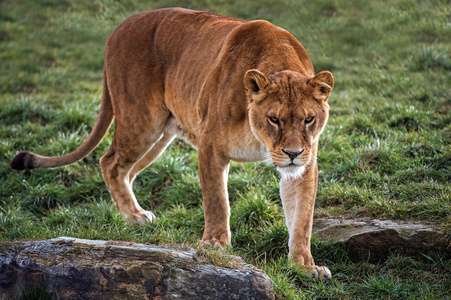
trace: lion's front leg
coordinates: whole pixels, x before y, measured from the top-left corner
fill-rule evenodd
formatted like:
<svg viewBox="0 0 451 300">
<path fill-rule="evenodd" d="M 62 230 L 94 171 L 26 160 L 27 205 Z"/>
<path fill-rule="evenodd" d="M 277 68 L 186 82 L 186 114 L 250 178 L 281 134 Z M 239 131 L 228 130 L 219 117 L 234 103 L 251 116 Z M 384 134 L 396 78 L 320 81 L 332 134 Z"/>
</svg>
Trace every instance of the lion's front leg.
<svg viewBox="0 0 451 300">
<path fill-rule="evenodd" d="M 227 182 L 229 166 L 229 160 L 218 153 L 216 153 L 214 147 L 199 146 L 198 162 L 199 168 L 199 176 L 202 190 L 205 221 L 205 227 L 202 239 L 202 243 L 223 247 L 229 246 L 231 237 L 229 221 L 230 215 L 230 211 L 227 188 Z"/>
<path fill-rule="evenodd" d="M 317 176 L 318 172 L 316 163 L 312 163 L 306 170 L 302 177 L 298 178 L 283 176 L 280 182 L 280 192 L 284 210 L 287 225 L 289 233 L 289 256 L 295 262 L 303 266 L 307 272 L 317 278 L 330 278 L 331 274 L 328 268 L 316 266 L 312 257 L 310 247 L 310 243 L 312 231 L 314 205 L 316 196 L 317 182 Z"/>
</svg>

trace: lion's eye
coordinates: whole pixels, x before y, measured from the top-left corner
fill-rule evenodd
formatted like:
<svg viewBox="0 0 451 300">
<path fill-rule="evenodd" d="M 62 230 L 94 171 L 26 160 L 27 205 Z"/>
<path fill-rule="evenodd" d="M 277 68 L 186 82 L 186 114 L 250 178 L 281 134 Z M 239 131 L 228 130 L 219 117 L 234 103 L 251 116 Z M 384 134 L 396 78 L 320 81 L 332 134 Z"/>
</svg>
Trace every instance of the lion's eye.
<svg viewBox="0 0 451 300">
<path fill-rule="evenodd" d="M 311 124 L 313 122 L 314 118 L 315 117 L 310 116 L 305 119 L 305 124 Z"/>
<path fill-rule="evenodd" d="M 280 122 L 279 119 L 278 119 L 274 117 L 268 117 L 269 122 L 274 125 L 279 126 L 280 126 Z"/>
</svg>

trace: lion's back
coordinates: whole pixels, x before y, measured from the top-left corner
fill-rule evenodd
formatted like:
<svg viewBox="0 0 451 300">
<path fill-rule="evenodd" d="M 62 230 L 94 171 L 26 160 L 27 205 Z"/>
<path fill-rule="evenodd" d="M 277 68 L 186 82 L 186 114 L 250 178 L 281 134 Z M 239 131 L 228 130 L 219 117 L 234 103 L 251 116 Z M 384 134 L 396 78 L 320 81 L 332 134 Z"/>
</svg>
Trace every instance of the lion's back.
<svg viewBox="0 0 451 300">
<path fill-rule="evenodd" d="M 267 74 L 286 69 L 291 69 L 302 74 L 313 73 L 313 68 L 303 47 L 290 33 L 266 21 L 246 21 L 207 12 L 201 12 L 178 8 L 168 8 L 143 13 L 132 16 L 121 24 L 109 37 L 107 41 L 105 59 L 106 72 L 109 77 L 108 83 L 126 82 L 131 86 L 115 94 L 132 93 L 138 88 L 148 92 L 153 101 L 163 101 L 165 106 L 177 117 L 184 127 L 192 132 L 198 132 L 197 124 L 211 109 L 241 118 L 246 111 L 247 103 L 244 92 L 243 77 L 248 69 L 258 69 Z"/>
</svg>

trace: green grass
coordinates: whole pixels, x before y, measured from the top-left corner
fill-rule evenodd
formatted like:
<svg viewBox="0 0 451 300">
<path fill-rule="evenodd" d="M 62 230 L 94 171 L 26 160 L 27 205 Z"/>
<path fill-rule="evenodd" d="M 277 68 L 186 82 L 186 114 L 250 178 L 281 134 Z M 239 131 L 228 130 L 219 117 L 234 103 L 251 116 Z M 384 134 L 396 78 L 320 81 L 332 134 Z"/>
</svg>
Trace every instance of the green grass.
<svg viewBox="0 0 451 300">
<path fill-rule="evenodd" d="M 19 300 L 52 300 L 56 299 L 55 297 L 46 291 L 46 288 L 45 283 L 41 282 L 40 283 L 34 286 L 29 286 L 22 290 L 22 295 Z"/>
<path fill-rule="evenodd" d="M 96 119 L 101 96 L 104 43 L 109 33 L 131 14 L 161 7 L 177 6 L 210 11 L 246 19 L 266 19 L 292 32 L 306 48 L 317 71 L 329 69 L 337 82 L 330 100 L 331 114 L 329 123 L 321 138 L 319 158 L 320 169 L 316 216 L 366 217 L 421 220 L 445 225 L 451 234 L 451 58 L 451 8 L 447 0 L 356 1 L 311 1 L 267 0 L 238 2 L 231 0 L 90 1 L 86 0 L 5 0 L 0 3 L 0 241 L 54 238 L 58 236 L 135 241 L 139 242 L 194 245 L 202 237 L 203 219 L 201 192 L 197 172 L 197 153 L 183 142 L 175 141 L 162 157 L 135 180 L 135 192 L 142 206 L 155 211 L 159 219 L 153 224 L 129 226 L 117 214 L 102 178 L 98 161 L 111 143 L 111 133 L 92 154 L 78 163 L 64 168 L 20 173 L 11 171 L 7 165 L 18 150 L 30 150 L 43 155 L 58 155 L 72 151 L 86 138 Z M 278 192 L 278 175 L 272 167 L 261 164 L 233 164 L 230 169 L 229 190 L 232 212 L 233 249 L 227 251 L 265 270 L 273 279 L 277 299 L 451 299 L 451 262 L 440 257 L 407 257 L 395 254 L 386 261 L 375 264 L 351 261 L 345 249 L 313 239 L 312 250 L 317 263 L 329 266 L 334 276 L 330 281 L 312 281 L 287 260 L 287 232 Z M 214 252 L 210 259 L 219 260 Z"/>
</svg>

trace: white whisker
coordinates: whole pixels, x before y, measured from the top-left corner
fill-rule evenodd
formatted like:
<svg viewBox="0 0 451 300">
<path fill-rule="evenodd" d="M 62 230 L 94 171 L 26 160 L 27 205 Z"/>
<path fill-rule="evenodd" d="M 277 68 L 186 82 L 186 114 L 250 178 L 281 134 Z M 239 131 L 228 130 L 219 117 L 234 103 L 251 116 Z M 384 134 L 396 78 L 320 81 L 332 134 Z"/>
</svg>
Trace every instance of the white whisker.
<svg viewBox="0 0 451 300">
<path fill-rule="evenodd" d="M 272 161 L 270 153 L 266 151 L 262 152 L 261 152 L 259 156 L 259 160 L 265 163 L 272 163 Z"/>
</svg>

